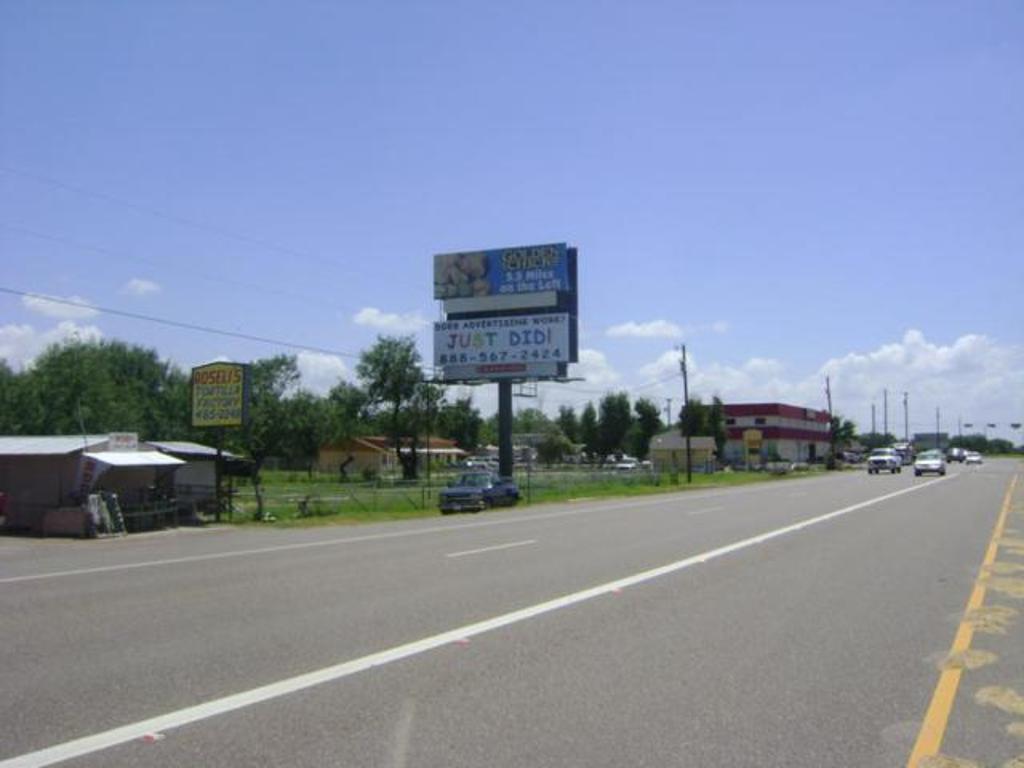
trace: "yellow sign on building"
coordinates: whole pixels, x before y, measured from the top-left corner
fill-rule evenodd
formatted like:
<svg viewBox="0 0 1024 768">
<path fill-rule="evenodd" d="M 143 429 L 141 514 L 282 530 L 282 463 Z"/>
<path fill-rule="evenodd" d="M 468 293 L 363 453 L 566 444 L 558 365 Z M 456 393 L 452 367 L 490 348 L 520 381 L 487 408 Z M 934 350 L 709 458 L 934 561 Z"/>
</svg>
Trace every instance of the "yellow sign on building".
<svg viewBox="0 0 1024 768">
<path fill-rule="evenodd" d="M 216 427 L 241 426 L 246 422 L 248 414 L 249 386 L 249 367 L 243 364 L 231 363 L 213 363 L 192 369 L 192 425 L 196 427 Z"/>
</svg>

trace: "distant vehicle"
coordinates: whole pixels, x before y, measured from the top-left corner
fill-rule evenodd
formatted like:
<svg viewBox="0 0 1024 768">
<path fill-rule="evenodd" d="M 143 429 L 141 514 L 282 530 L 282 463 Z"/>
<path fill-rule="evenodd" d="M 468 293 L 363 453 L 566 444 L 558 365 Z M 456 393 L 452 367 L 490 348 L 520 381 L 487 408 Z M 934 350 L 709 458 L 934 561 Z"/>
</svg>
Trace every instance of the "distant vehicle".
<svg viewBox="0 0 1024 768">
<path fill-rule="evenodd" d="M 978 452 L 974 451 L 967 451 L 964 460 L 966 464 L 975 464 L 979 465 L 983 463 L 982 455 Z"/>
<path fill-rule="evenodd" d="M 441 490 L 439 497 L 439 507 L 442 514 L 464 511 L 479 512 L 492 506 L 516 504 L 519 499 L 518 486 L 509 479 L 500 478 L 492 472 L 473 471 L 464 473 L 455 481 L 447 487 Z"/>
<path fill-rule="evenodd" d="M 947 456 L 947 460 L 951 462 L 964 462 L 968 453 L 964 448 L 954 447 L 949 449 Z"/>
<path fill-rule="evenodd" d="M 899 455 L 902 465 L 906 466 L 912 464 L 914 460 L 915 452 L 911 443 L 905 442 L 894 443 L 892 447 L 895 452 Z"/>
<path fill-rule="evenodd" d="M 869 474 L 877 474 L 884 470 L 894 474 L 901 472 L 902 464 L 902 457 L 892 448 L 879 448 L 872 451 L 867 460 L 867 470 Z"/>
<path fill-rule="evenodd" d="M 939 475 L 946 475 L 946 462 L 941 450 L 929 450 L 921 453 L 914 462 L 914 470 L 915 476 L 933 472 Z"/>
<path fill-rule="evenodd" d="M 611 468 L 617 471 L 630 472 L 639 470 L 641 465 L 636 459 L 624 459 L 611 465 Z"/>
</svg>

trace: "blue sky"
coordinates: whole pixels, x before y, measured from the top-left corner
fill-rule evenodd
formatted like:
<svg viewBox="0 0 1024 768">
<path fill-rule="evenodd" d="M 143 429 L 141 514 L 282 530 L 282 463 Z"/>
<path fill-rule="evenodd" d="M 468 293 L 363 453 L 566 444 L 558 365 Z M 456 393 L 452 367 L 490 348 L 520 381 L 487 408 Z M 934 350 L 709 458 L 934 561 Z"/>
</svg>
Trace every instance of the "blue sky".
<svg viewBox="0 0 1024 768">
<path fill-rule="evenodd" d="M 883 389 L 890 392 L 890 428 L 902 423 L 901 392 L 909 391 L 911 431 L 933 430 L 938 407 L 944 430 L 956 431 L 956 420 L 999 424 L 991 433 L 1019 439 L 1007 424 L 1024 419 L 1024 142 L 1024 6 L 1017 2 L 318 2 L 7 2 L 0 9 L 0 286 L 357 355 L 381 333 L 416 333 L 425 359 L 431 359 L 431 255 L 443 251 L 565 241 L 580 248 L 581 383 L 542 386 L 536 405 L 582 404 L 613 388 L 681 403 L 675 344 L 689 345 L 694 393 L 734 401 L 776 400 L 824 408 L 824 375 L 831 375 L 837 410 L 869 430 L 872 401 L 882 427 Z M 184 367 L 219 357 L 246 361 L 288 349 L 0 294 L 0 354 L 19 369 L 47 344 L 71 334 L 141 342 Z M 307 387 L 320 390 L 354 370 L 355 357 L 301 353 Z M 483 411 L 494 409 L 494 386 L 472 390 Z"/>
</svg>

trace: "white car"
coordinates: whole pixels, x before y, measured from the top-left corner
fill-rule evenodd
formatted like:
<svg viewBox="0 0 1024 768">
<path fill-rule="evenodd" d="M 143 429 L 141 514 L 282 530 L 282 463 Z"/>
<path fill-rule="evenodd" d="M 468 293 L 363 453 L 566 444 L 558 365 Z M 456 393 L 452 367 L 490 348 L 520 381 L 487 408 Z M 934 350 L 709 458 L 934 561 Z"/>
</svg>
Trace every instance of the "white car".
<svg viewBox="0 0 1024 768">
<path fill-rule="evenodd" d="M 867 470 L 869 474 L 876 474 L 882 471 L 887 471 L 891 473 L 900 473 L 902 466 L 902 458 L 893 448 L 879 448 L 872 451 L 867 460 Z"/>
<path fill-rule="evenodd" d="M 982 455 L 978 452 L 974 451 L 967 452 L 964 460 L 966 464 L 977 464 L 979 465 L 983 463 Z"/>
<path fill-rule="evenodd" d="M 914 473 L 916 477 L 926 473 L 935 473 L 939 475 L 946 475 L 946 461 L 941 451 L 937 450 L 929 450 L 920 453 L 914 463 Z"/>
</svg>

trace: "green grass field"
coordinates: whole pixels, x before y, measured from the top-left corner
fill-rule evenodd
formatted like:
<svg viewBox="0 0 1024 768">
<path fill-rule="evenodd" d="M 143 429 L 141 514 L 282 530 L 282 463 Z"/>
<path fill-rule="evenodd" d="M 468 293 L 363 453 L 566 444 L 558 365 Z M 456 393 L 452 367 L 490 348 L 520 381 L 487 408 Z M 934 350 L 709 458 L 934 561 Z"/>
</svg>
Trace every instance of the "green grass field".
<svg viewBox="0 0 1024 768">
<path fill-rule="evenodd" d="M 246 484 L 237 488 L 230 522 L 237 524 L 255 524 L 282 527 L 355 524 L 437 516 L 438 493 L 454 475 L 448 473 L 432 475 L 429 485 L 424 478 L 415 484 L 339 482 L 335 476 L 282 471 L 264 471 L 263 476 L 264 509 L 268 520 L 256 521 L 257 504 L 254 489 Z M 807 476 L 807 472 L 775 475 L 763 472 L 723 472 L 693 475 L 692 483 L 687 484 L 685 474 L 675 477 L 642 473 L 617 474 L 610 471 L 554 470 L 556 471 L 516 472 L 522 500 L 519 505 L 648 495 L 780 481 L 789 478 Z"/>
</svg>

